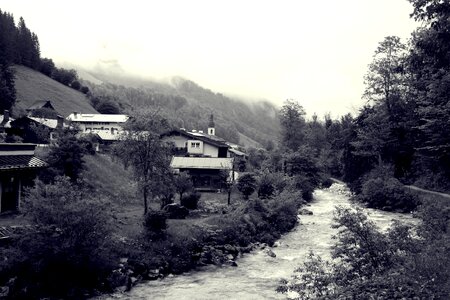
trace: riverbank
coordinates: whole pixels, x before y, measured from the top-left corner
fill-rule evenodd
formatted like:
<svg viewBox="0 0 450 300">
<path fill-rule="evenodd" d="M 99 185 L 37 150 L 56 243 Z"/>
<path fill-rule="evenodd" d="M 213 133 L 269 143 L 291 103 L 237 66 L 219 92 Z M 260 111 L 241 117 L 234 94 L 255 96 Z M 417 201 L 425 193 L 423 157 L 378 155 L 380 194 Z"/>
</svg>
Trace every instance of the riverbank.
<svg viewBox="0 0 450 300">
<path fill-rule="evenodd" d="M 294 270 L 304 262 L 309 252 L 313 251 L 325 258 L 329 257 L 331 247 L 334 242 L 331 236 L 337 233 L 331 226 L 335 206 L 353 206 L 349 201 L 350 192 L 343 185 L 334 185 L 330 188 L 315 190 L 313 201 L 303 206 L 313 214 L 300 215 L 298 225 L 287 233 L 282 235 L 272 247 L 268 246 L 263 249 L 257 248 L 237 260 L 238 267 L 224 266 L 226 267 L 210 266 L 203 267 L 198 271 L 185 273 L 180 275 L 167 277 L 162 280 L 143 282 L 134 287 L 130 292 L 104 296 L 100 299 L 157 299 L 285 299 L 285 295 L 277 294 L 275 290 L 281 278 L 289 278 Z M 411 215 L 371 210 L 367 210 L 371 216 L 382 229 L 391 223 L 392 219 L 407 223 L 413 220 Z M 270 256 L 271 251 L 274 255 Z"/>
<path fill-rule="evenodd" d="M 159 239 L 146 240 L 143 235 L 140 240 L 125 240 L 123 246 L 124 254 L 117 266 L 108 278 L 106 285 L 118 292 L 130 291 L 132 287 L 141 282 L 161 279 L 210 265 L 219 266 L 237 266 L 236 260 L 240 258 L 245 254 L 257 249 L 266 249 L 268 255 L 274 255 L 268 249 L 283 234 L 294 228 L 297 223 L 298 209 L 307 202 L 301 198 L 300 192 L 291 190 L 282 192 L 274 198 L 262 199 L 254 197 L 248 200 L 239 202 L 235 205 L 219 213 L 191 222 L 187 220 L 174 220 L 165 235 Z"/>
</svg>

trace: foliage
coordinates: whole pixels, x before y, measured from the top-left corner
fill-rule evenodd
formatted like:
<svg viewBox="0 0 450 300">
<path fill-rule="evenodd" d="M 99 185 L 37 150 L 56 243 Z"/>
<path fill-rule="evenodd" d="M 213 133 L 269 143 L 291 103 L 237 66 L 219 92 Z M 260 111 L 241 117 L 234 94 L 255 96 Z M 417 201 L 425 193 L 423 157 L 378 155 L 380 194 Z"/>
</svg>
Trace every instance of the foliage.
<svg viewBox="0 0 450 300">
<path fill-rule="evenodd" d="M 138 184 L 143 196 L 144 208 L 144 215 L 148 210 L 148 200 L 151 195 L 152 198 L 161 197 L 162 201 L 161 205 L 166 204 L 164 200 L 168 198 L 173 191 L 172 182 L 172 173 L 170 169 L 170 145 L 167 144 L 160 140 L 160 134 L 169 127 L 167 121 L 154 112 L 144 112 L 141 114 L 137 114 L 129 119 L 124 128 L 125 135 L 123 137 L 115 147 L 115 152 L 125 165 L 132 165 L 134 176 Z"/>
<path fill-rule="evenodd" d="M 197 209 L 199 200 L 200 200 L 201 196 L 201 194 L 197 192 L 193 192 L 188 194 L 180 200 L 180 204 L 188 209 Z"/>
<path fill-rule="evenodd" d="M 257 182 L 254 174 L 252 173 L 246 173 L 244 174 L 243 174 L 239 177 L 237 185 L 237 189 L 242 193 L 245 199 L 248 199 L 250 195 L 254 193 L 256 189 L 257 185 Z"/>
<path fill-rule="evenodd" d="M 281 141 L 284 146 L 288 149 L 295 151 L 304 143 L 305 135 L 304 129 L 306 125 L 304 115 L 306 114 L 302 106 L 297 102 L 293 100 L 286 100 L 283 106 L 279 112 L 279 116 L 281 127 Z"/>
<path fill-rule="evenodd" d="M 448 295 L 450 277 L 448 273 L 448 266 L 450 265 L 447 227 L 449 220 L 448 215 L 437 213 L 439 209 L 448 212 L 448 203 L 434 201 L 421 208 L 421 214 L 423 221 L 415 235 L 410 227 L 396 223 L 385 233 L 381 233 L 360 209 L 354 210 L 347 208 L 337 207 L 334 227 L 338 229 L 337 241 L 332 250 L 333 261 L 324 261 L 319 257 L 312 254 L 303 266 L 297 270 L 295 275 L 291 281 L 284 280 L 278 290 L 283 293 L 294 291 L 298 293 L 298 299 L 347 299 L 351 298 L 362 299 L 431 299 L 443 299 Z"/>
<path fill-rule="evenodd" d="M 51 182 L 58 176 L 66 176 L 75 182 L 80 176 L 81 172 L 83 169 L 83 156 L 85 152 L 85 147 L 77 140 L 76 135 L 77 131 L 73 129 L 65 128 L 58 131 L 58 141 L 50 146 L 50 151 L 46 159 L 49 165 L 49 166 L 41 175 L 41 179 L 47 182 Z"/>
<path fill-rule="evenodd" d="M 258 177 L 258 187 L 257 194 L 258 192 L 258 197 L 262 199 L 269 198 L 273 196 L 275 192 L 275 183 L 273 177 L 271 174 L 265 173 Z"/>
<path fill-rule="evenodd" d="M 381 177 L 374 177 L 376 178 L 371 178 L 364 182 L 362 186 L 362 193 L 355 198 L 358 200 L 367 204 L 368 207 L 377 208 L 390 211 L 396 211 L 409 212 L 415 209 L 418 203 L 417 197 L 415 196 L 400 183 L 397 179 L 390 177 L 379 178 Z"/>
<path fill-rule="evenodd" d="M 167 214 L 164 212 L 160 210 L 151 210 L 145 214 L 144 221 L 143 225 L 144 225 L 145 230 L 150 234 L 162 234 L 163 232 L 167 227 Z"/>
<path fill-rule="evenodd" d="M 180 202 L 183 206 L 187 207 L 182 203 L 183 199 L 183 194 L 193 189 L 193 184 L 192 179 L 189 175 L 189 174 L 185 172 L 181 172 L 180 174 L 174 176 L 174 183 L 175 189 L 179 194 Z"/>
<path fill-rule="evenodd" d="M 36 228 L 21 236 L 15 241 L 16 249 L 21 254 L 17 257 L 10 275 L 17 277 L 10 295 L 14 298 L 47 297 L 59 298 L 64 297 L 74 298 L 81 297 L 84 289 L 92 288 L 100 284 L 99 279 L 111 271 L 112 265 L 110 248 L 108 244 L 110 235 L 109 217 L 107 206 L 99 200 L 92 197 L 93 194 L 77 184 L 73 184 L 68 178 L 61 177 L 56 179 L 54 184 L 45 184 L 39 181 L 29 192 L 25 200 L 27 213 L 31 216 Z"/>
<path fill-rule="evenodd" d="M 6 64 L 0 62 L 0 99 L 3 99 L 0 103 L 0 112 L 2 115 L 4 110 L 10 110 L 14 103 L 16 99 L 16 95 L 14 79 L 14 74 L 11 68 Z"/>
</svg>

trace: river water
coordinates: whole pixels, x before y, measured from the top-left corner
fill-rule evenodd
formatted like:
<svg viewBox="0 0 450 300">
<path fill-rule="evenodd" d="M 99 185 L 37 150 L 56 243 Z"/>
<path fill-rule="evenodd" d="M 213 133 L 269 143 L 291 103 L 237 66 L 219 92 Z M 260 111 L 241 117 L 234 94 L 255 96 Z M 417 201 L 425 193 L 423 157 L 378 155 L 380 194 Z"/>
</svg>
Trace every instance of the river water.
<svg viewBox="0 0 450 300">
<path fill-rule="evenodd" d="M 109 296 L 109 299 L 244 299 L 286 299 L 285 295 L 277 294 L 275 290 L 281 278 L 289 279 L 295 269 L 303 263 L 307 257 L 310 250 L 324 258 L 329 258 L 330 247 L 333 243 L 332 235 L 336 233 L 331 227 L 334 208 L 338 205 L 346 207 L 353 205 L 349 201 L 349 193 L 343 184 L 333 184 L 329 189 L 315 190 L 313 202 L 305 208 L 313 212 L 313 215 L 299 215 L 299 225 L 290 232 L 284 235 L 278 242 L 278 246 L 270 249 L 275 253 L 276 257 L 269 256 L 266 250 L 256 250 L 246 255 L 237 261 L 239 267 L 206 267 L 201 270 L 188 273 L 161 280 L 140 283 L 129 292 L 123 294 L 119 293 Z M 369 216 L 381 229 L 386 230 L 393 219 L 412 224 L 417 221 L 408 214 L 391 213 L 377 210 L 365 209 Z"/>
</svg>

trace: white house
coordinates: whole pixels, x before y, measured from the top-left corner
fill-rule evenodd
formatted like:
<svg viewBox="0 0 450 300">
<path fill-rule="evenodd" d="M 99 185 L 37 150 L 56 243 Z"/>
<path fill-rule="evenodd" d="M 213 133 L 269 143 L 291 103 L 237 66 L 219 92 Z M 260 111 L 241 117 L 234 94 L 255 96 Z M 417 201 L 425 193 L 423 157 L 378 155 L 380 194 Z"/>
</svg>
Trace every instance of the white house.
<svg viewBox="0 0 450 300">
<path fill-rule="evenodd" d="M 81 133 L 94 133 L 96 134 L 105 141 L 115 141 L 119 139 L 120 135 L 123 130 L 123 124 L 128 120 L 129 116 L 121 114 L 83 114 L 75 112 L 67 116 L 66 120 L 70 121 L 72 125 L 79 126 Z"/>
<path fill-rule="evenodd" d="M 197 189 L 208 190 L 216 190 L 221 188 L 223 184 L 223 174 L 228 172 L 230 181 L 236 179 L 238 175 L 233 168 L 235 154 L 231 151 L 231 147 L 221 138 L 216 136 L 213 116 L 211 115 L 206 133 L 200 130 L 193 130 L 189 132 L 184 129 L 178 129 L 172 130 L 162 135 L 163 139 L 173 142 L 175 147 L 173 156 L 171 162 L 171 166 L 175 172 L 187 172 L 192 177 L 194 185 Z"/>
</svg>

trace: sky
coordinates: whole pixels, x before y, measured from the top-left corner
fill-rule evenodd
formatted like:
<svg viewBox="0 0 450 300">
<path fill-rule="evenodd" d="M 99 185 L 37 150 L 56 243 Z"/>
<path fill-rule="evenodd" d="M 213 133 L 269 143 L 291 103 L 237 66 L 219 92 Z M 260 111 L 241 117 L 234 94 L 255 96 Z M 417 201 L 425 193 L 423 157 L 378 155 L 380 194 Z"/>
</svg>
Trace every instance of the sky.
<svg viewBox="0 0 450 300">
<path fill-rule="evenodd" d="M 265 99 L 281 106 L 285 99 L 296 99 L 305 109 L 309 115 L 330 113 L 335 117 L 351 112 L 355 114 L 364 102 L 361 98 L 364 88 L 364 76 L 379 42 L 386 36 L 396 35 L 406 41 L 412 31 L 418 26 L 409 16 L 413 6 L 406 0 L 324 0 L 320 1 L 292 0 L 267 1 L 237 0 L 218 1 L 206 0 L 146 0 L 110 1 L 96 0 L 61 1 L 55 0 L 0 0 L 0 9 L 12 13 L 17 21 L 22 16 L 25 20 L 27 27 L 38 35 L 41 48 L 41 56 L 52 58 L 56 64 L 68 64 L 80 66 L 87 69 L 100 69 L 118 73 L 165 80 L 173 76 L 184 77 L 216 92 L 251 99 Z"/>
</svg>

